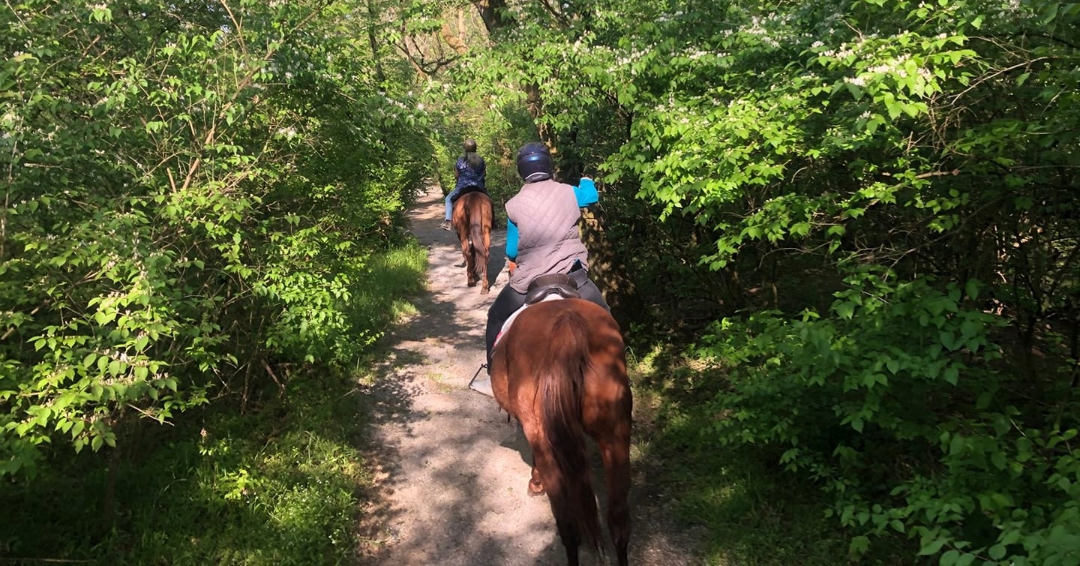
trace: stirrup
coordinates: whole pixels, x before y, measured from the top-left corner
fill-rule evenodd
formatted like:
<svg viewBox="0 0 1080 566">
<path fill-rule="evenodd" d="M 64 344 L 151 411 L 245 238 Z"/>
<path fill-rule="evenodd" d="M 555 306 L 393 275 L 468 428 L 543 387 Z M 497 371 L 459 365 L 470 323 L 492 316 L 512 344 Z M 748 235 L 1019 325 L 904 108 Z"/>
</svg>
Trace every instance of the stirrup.
<svg viewBox="0 0 1080 566">
<path fill-rule="evenodd" d="M 487 364 L 481 364 L 477 371 L 468 385 L 469 389 L 488 396 L 490 397 L 494 397 L 491 383 L 490 374 L 485 378 L 477 380 L 477 378 L 482 370 L 488 367 Z"/>
</svg>

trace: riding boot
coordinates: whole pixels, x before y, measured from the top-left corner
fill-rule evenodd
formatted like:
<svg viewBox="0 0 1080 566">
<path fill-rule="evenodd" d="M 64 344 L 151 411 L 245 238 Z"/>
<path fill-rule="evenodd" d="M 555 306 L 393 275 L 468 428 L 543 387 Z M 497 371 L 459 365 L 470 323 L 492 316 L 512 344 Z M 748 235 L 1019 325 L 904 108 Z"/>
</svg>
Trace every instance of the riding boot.
<svg viewBox="0 0 1080 566">
<path fill-rule="evenodd" d="M 470 389 L 489 396 L 494 397 L 490 380 L 493 352 L 497 338 L 506 320 L 525 303 L 525 295 L 516 291 L 512 286 L 506 285 L 500 292 L 498 296 L 489 309 L 485 332 L 486 362 L 480 369 L 487 368 L 487 376 L 479 378 L 479 370 L 469 385 Z"/>
</svg>

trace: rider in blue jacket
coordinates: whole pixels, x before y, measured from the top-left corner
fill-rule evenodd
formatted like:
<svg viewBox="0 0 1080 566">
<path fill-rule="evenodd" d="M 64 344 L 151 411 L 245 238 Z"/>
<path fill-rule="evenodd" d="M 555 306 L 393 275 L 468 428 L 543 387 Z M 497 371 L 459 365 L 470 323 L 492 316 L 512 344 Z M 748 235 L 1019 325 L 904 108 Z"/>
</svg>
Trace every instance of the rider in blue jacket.
<svg viewBox="0 0 1080 566">
<path fill-rule="evenodd" d="M 521 148 L 517 157 L 517 169 L 525 183 L 518 194 L 506 203 L 508 223 L 506 255 L 510 263 L 510 279 L 489 309 L 485 336 L 488 366 L 491 361 L 495 341 L 505 322 L 513 313 L 524 305 L 526 292 L 530 283 L 538 276 L 556 273 L 568 273 L 577 285 L 580 296 L 610 310 L 598 288 L 588 277 L 588 253 L 581 239 L 578 223 L 581 216 L 581 208 L 598 202 L 598 194 L 594 181 L 583 177 L 576 187 L 552 180 L 553 159 L 546 146 L 540 143 L 529 143 Z M 472 381 L 471 388 L 490 395 L 490 379 Z"/>
<path fill-rule="evenodd" d="M 445 220 L 440 227 L 444 230 L 451 231 L 451 222 L 454 202 L 464 193 L 470 190 L 478 190 L 486 192 L 486 165 L 483 159 L 477 152 L 477 144 L 475 140 L 469 139 L 463 143 L 465 153 L 455 163 L 454 173 L 456 181 L 454 190 L 445 197 Z"/>
</svg>

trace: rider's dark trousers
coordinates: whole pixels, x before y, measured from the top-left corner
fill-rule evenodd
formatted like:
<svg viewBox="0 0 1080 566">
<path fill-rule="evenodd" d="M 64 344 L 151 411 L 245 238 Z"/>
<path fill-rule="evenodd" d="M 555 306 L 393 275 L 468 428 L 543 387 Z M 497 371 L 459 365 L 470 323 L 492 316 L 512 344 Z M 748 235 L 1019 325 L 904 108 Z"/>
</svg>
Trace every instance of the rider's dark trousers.
<svg viewBox="0 0 1080 566">
<path fill-rule="evenodd" d="M 507 284 L 503 288 L 489 309 L 485 336 L 488 366 L 490 368 L 494 343 L 506 320 L 525 303 L 525 294 L 519 293 Z M 595 303 L 610 311 L 610 310 L 597 286 L 588 277 L 587 270 L 579 269 L 570 273 L 577 284 L 580 297 Z"/>
</svg>

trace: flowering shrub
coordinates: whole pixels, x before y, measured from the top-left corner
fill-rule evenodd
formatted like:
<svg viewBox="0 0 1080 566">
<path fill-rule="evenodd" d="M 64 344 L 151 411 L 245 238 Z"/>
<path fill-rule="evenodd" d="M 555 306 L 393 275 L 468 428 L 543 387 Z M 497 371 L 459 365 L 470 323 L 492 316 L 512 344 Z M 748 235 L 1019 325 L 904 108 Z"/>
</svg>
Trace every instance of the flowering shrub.
<svg viewBox="0 0 1080 566">
<path fill-rule="evenodd" d="M 910 537 L 913 551 L 944 563 L 1076 564 L 1080 535 L 1075 451 L 1079 266 L 1076 224 L 1077 82 L 1079 6 L 1055 2 L 869 0 L 791 3 L 579 2 L 561 10 L 541 2 L 512 6 L 515 25 L 500 44 L 491 79 L 525 85 L 543 134 L 559 149 L 566 172 L 579 163 L 600 164 L 610 264 L 627 264 L 641 302 L 655 307 L 661 323 L 697 331 L 690 354 L 719 368 L 704 375 L 718 392 L 700 413 L 724 416 L 702 431 L 710 439 L 775 454 L 786 470 L 817 482 L 831 502 L 831 513 L 850 534 L 853 558 L 864 557 L 882 537 Z"/>
</svg>

